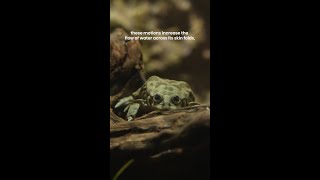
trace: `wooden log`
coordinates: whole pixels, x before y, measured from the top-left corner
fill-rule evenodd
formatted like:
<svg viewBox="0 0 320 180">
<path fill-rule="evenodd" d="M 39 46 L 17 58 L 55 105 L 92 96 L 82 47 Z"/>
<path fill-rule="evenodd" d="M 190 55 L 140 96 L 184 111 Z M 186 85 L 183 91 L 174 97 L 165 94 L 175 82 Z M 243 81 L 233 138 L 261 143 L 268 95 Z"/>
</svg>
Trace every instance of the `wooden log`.
<svg viewBox="0 0 320 180">
<path fill-rule="evenodd" d="M 153 112 L 135 120 L 130 122 L 122 122 L 110 125 L 110 149 L 111 153 L 129 153 L 133 156 L 142 157 L 150 157 L 163 152 L 169 151 L 172 149 L 180 149 L 187 152 L 190 148 L 194 148 L 195 145 L 208 142 L 210 135 L 210 108 L 206 106 L 196 106 L 194 107 L 190 107 L 180 110 L 173 111 Z"/>
</svg>

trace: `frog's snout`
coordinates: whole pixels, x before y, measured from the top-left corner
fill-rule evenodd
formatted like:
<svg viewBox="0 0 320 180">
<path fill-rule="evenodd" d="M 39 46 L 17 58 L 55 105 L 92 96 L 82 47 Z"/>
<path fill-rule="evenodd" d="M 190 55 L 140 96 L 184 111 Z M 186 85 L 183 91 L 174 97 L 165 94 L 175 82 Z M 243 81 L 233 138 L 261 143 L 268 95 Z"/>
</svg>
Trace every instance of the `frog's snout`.
<svg viewBox="0 0 320 180">
<path fill-rule="evenodd" d="M 167 104 L 163 104 L 161 108 L 163 110 L 169 110 L 176 109 L 176 106 L 172 105 L 174 104 L 169 103 Z"/>
<path fill-rule="evenodd" d="M 162 110 L 169 110 L 170 108 L 170 106 L 164 106 L 163 105 Z"/>
</svg>

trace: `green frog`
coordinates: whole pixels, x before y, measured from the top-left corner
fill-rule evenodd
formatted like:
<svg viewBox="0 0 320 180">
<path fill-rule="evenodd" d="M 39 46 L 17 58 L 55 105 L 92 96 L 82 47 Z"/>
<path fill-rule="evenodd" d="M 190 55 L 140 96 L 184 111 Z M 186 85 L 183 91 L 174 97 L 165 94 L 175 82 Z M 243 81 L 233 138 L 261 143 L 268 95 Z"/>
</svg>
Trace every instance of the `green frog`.
<svg viewBox="0 0 320 180">
<path fill-rule="evenodd" d="M 195 102 L 195 98 L 193 92 L 190 87 L 188 83 L 181 81 L 172 80 L 161 78 L 157 76 L 150 76 L 144 84 L 144 85 L 127 97 L 121 98 L 117 104 L 116 102 L 115 108 L 124 107 L 123 113 L 125 111 L 127 120 L 130 121 L 134 120 L 140 108 L 143 107 L 148 108 L 154 110 L 172 110 L 190 106 L 197 105 L 199 104 Z"/>
</svg>

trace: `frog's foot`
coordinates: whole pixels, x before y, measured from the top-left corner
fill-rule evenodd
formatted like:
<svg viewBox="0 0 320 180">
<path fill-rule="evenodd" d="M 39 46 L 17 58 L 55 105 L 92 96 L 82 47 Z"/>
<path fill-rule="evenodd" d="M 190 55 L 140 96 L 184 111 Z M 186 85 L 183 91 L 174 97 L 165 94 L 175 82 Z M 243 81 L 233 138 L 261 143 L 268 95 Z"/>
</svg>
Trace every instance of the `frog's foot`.
<svg viewBox="0 0 320 180">
<path fill-rule="evenodd" d="M 127 96 L 129 97 L 125 97 L 119 100 L 119 102 L 115 105 L 115 109 L 116 108 L 130 104 L 133 100 L 134 100 L 132 96 Z"/>
<path fill-rule="evenodd" d="M 124 111 L 128 111 L 126 117 L 128 121 L 132 121 L 135 117 L 138 112 L 138 111 L 140 107 L 140 103 L 133 103 L 131 104 L 130 104 L 126 107 Z"/>
<path fill-rule="evenodd" d="M 132 116 L 128 116 L 130 117 L 127 117 L 128 121 L 132 121 L 134 118 Z"/>
</svg>

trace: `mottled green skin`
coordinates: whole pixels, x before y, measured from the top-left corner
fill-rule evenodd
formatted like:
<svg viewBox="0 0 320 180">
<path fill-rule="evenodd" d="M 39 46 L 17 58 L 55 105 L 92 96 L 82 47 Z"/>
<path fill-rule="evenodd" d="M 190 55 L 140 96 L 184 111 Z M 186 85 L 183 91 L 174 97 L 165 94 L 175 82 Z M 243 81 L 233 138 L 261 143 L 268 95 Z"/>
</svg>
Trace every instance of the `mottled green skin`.
<svg viewBox="0 0 320 180">
<path fill-rule="evenodd" d="M 124 112 L 128 111 L 127 114 L 127 118 L 129 121 L 134 119 L 141 105 L 151 108 L 161 110 L 170 110 L 177 109 L 193 105 L 198 103 L 194 103 L 195 99 L 193 93 L 190 87 L 187 82 L 181 81 L 177 81 L 173 80 L 165 79 L 155 76 L 151 76 L 144 84 L 143 86 L 136 91 L 130 96 L 123 98 L 115 105 L 115 109 L 122 106 L 126 106 Z"/>
</svg>

